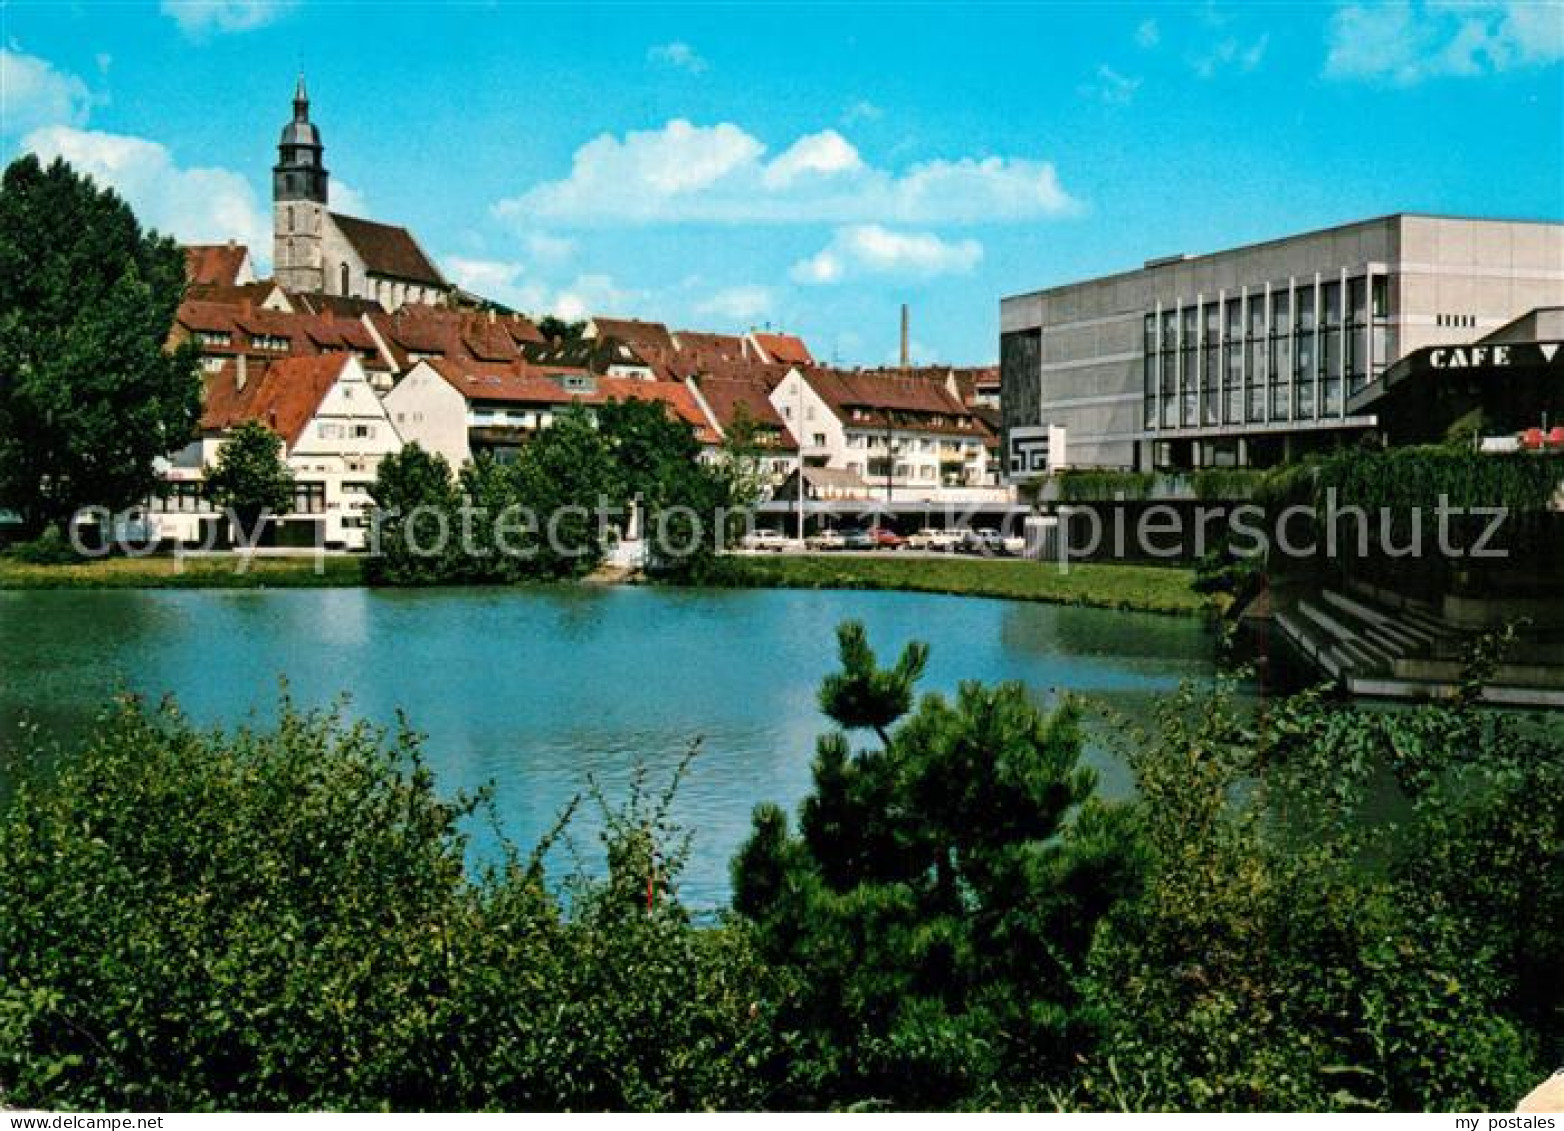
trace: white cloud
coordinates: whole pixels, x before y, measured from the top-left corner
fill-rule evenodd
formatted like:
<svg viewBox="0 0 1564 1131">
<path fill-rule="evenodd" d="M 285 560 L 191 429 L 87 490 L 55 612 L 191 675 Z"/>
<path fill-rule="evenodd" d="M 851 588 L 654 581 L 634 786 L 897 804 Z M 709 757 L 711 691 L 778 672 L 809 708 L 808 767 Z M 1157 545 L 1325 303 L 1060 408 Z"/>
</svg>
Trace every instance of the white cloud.
<svg viewBox="0 0 1564 1131">
<path fill-rule="evenodd" d="M 687 43 L 680 41 L 675 41 L 654 46 L 648 49 L 648 59 L 653 62 L 694 74 L 703 73 L 708 67 L 708 63 Z"/>
<path fill-rule="evenodd" d="M 763 175 L 764 184 L 771 189 L 785 188 L 800 179 L 812 175 L 827 176 L 840 173 L 855 172 L 863 169 L 863 163 L 857 149 L 835 130 L 828 129 L 818 133 L 804 136 L 766 166 Z"/>
<path fill-rule="evenodd" d="M 369 207 L 365 197 L 359 190 L 337 177 L 332 176 L 329 186 L 330 206 L 332 211 L 351 216 L 365 217 L 369 215 Z"/>
<path fill-rule="evenodd" d="M 498 298 L 501 292 L 514 292 L 524 268 L 518 263 L 458 256 L 446 256 L 442 261 L 445 272 L 456 285 L 487 297 Z"/>
<path fill-rule="evenodd" d="M 775 300 L 770 288 L 757 284 L 745 284 L 719 290 L 708 298 L 696 304 L 694 310 L 698 315 L 718 317 L 737 322 L 755 322 L 772 311 Z"/>
<path fill-rule="evenodd" d="M 1089 96 L 1111 105 L 1126 105 L 1133 101 L 1135 95 L 1142 83 L 1142 78 L 1122 75 L 1106 64 L 1102 64 L 1097 69 L 1095 82 L 1082 86 L 1082 92 Z"/>
<path fill-rule="evenodd" d="M 1263 60 L 1269 44 L 1269 32 L 1247 43 L 1230 36 L 1219 41 L 1209 50 L 1190 59 L 1190 64 L 1201 78 L 1211 78 L 1221 72 L 1234 71 L 1246 74 L 1257 69 Z"/>
<path fill-rule="evenodd" d="M 0 134 L 19 135 L 45 125 L 84 126 L 94 100 L 84 82 L 77 76 L 57 70 L 46 60 L 7 48 L 0 48 Z"/>
<path fill-rule="evenodd" d="M 296 4 L 296 0 L 161 0 L 161 11 L 174 20 L 183 33 L 193 38 L 203 38 L 213 33 L 228 33 L 249 31 L 275 21 Z"/>
<path fill-rule="evenodd" d="M 1477 75 L 1555 63 L 1564 58 L 1564 10 L 1555 3 L 1475 2 L 1437 6 L 1400 0 L 1383 6 L 1347 5 L 1334 12 L 1327 29 L 1326 76 L 1338 79 L 1366 79 L 1407 86 L 1434 77 Z"/>
<path fill-rule="evenodd" d="M 577 149 L 568 178 L 538 185 L 495 206 L 496 214 L 520 224 L 630 224 L 655 222 L 978 223 L 1027 220 L 1073 214 L 1080 206 L 1062 187 L 1052 163 L 1028 159 L 993 157 L 929 161 L 898 172 L 867 165 L 846 138 L 829 129 L 800 138 L 774 159 L 765 161 L 766 145 L 736 125 L 698 126 L 679 118 L 660 129 L 599 136 Z"/>
<path fill-rule="evenodd" d="M 271 223 L 248 180 L 227 168 L 178 167 L 166 146 L 145 139 L 56 125 L 35 130 L 23 139 L 21 147 L 45 160 L 61 157 L 102 184 L 113 187 L 134 209 L 141 223 L 187 243 L 220 242 L 233 239 L 247 244 L 256 258 L 266 259 L 271 245 Z"/>
<path fill-rule="evenodd" d="M 1135 34 L 1135 41 L 1138 46 L 1147 49 L 1157 46 L 1160 41 L 1160 28 L 1155 18 L 1147 18 L 1138 25 Z"/>
<path fill-rule="evenodd" d="M 795 264 L 789 273 L 792 280 L 805 284 L 830 284 L 865 275 L 931 278 L 939 275 L 968 273 L 982 260 L 983 248 L 975 239 L 947 241 L 931 233 L 895 231 L 877 224 L 864 224 L 838 229 L 829 244 L 819 252 Z"/>
<path fill-rule="evenodd" d="M 483 296 L 536 316 L 551 314 L 567 320 L 576 320 L 592 314 L 633 308 L 643 296 L 621 288 L 607 274 L 583 274 L 562 285 L 553 285 L 541 279 L 530 277 L 524 264 L 520 262 L 446 255 L 441 262 L 448 275 L 457 285 Z"/>
</svg>

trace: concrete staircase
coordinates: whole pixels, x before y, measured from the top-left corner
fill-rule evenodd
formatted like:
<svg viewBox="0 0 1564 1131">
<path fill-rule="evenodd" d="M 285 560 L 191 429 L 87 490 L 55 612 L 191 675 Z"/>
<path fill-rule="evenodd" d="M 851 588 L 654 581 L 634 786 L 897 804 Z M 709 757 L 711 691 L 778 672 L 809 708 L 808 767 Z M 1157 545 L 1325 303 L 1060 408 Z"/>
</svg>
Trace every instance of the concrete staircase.
<svg viewBox="0 0 1564 1131">
<path fill-rule="evenodd" d="M 1471 636 L 1446 624 L 1430 610 L 1407 603 L 1393 609 L 1362 594 L 1329 588 L 1277 602 L 1272 612 L 1276 623 L 1293 646 L 1327 675 L 1358 695 L 1410 699 L 1443 698 L 1456 694 L 1461 677 L 1461 656 Z M 1564 664 L 1502 663 L 1484 697 L 1498 703 L 1533 706 L 1564 707 Z"/>
</svg>

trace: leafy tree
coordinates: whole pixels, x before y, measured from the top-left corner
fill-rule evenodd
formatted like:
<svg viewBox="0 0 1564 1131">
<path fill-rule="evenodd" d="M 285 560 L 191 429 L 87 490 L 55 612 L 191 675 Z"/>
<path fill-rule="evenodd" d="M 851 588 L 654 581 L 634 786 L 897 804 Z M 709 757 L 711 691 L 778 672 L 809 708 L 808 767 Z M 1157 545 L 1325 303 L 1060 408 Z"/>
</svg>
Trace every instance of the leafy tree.
<svg viewBox="0 0 1564 1131">
<path fill-rule="evenodd" d="M 605 435 L 584 408 L 574 407 L 556 416 L 553 425 L 532 439 L 520 454 L 513 471 L 517 497 L 533 511 L 537 521 L 529 542 L 529 572 L 535 576 L 554 577 L 577 576 L 590 572 L 601 560 L 605 550 L 600 537 L 598 507 L 622 503 L 625 475 L 613 466 L 613 454 Z"/>
<path fill-rule="evenodd" d="M 294 478 L 283 458 L 283 442 L 280 436 L 258 421 L 245 421 L 235 428 L 219 448 L 216 466 L 207 470 L 205 488 L 209 500 L 218 507 L 233 510 L 243 532 L 252 538 L 258 533 L 257 525 L 262 513 L 281 514 L 293 509 Z"/>
<path fill-rule="evenodd" d="M 587 324 L 582 320 L 568 321 L 553 315 L 546 315 L 537 321 L 538 328 L 548 341 L 566 343 L 580 340 Z"/>
<path fill-rule="evenodd" d="M 18 511 L 29 536 L 65 523 L 80 507 L 95 505 L 118 509 L 143 500 L 155 486 L 153 459 L 183 447 L 193 437 L 202 395 L 194 345 L 166 348 L 184 283 L 183 253 L 171 240 L 143 231 L 124 201 L 57 159 L 46 168 L 30 154 L 11 162 L 0 185 L 0 501 Z"/>
<path fill-rule="evenodd" d="M 370 495 L 375 508 L 371 515 L 374 532 L 372 551 L 365 567 L 365 577 L 373 584 L 429 584 L 450 580 L 457 548 L 456 512 L 461 502 L 448 461 L 414 443 L 381 460 Z"/>
<path fill-rule="evenodd" d="M 1048 715 L 1032 705 L 1020 684 L 963 684 L 954 703 L 934 694 L 912 699 L 927 653 L 913 644 L 891 669 L 879 667 L 860 623 L 847 623 L 838 630 L 842 669 L 821 688 L 821 707 L 841 728 L 818 741 L 813 790 L 803 803 L 796 835 L 774 804 L 756 809 L 753 833 L 734 862 L 735 910 L 755 924 L 765 954 L 795 976 L 802 988 L 782 1016 L 798 1045 L 783 1092 L 793 1104 L 875 1102 L 922 1107 L 972 1103 L 1021 1095 L 1065 1074 L 1094 1030 L 1078 984 L 1085 957 L 1104 912 L 1136 890 L 1141 862 L 1123 813 L 1093 799 L 1094 774 L 1079 763 L 1078 711 L 1069 704 Z M 880 747 L 851 752 L 846 729 L 870 728 L 881 736 Z"/>
</svg>

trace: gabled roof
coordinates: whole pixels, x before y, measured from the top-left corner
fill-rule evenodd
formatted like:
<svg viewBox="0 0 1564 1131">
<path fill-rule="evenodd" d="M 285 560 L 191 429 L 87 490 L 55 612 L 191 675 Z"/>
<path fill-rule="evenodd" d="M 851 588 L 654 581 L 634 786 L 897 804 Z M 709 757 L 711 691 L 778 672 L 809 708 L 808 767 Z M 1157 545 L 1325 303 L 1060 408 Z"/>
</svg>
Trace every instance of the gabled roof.
<svg viewBox="0 0 1564 1131">
<path fill-rule="evenodd" d="M 671 414 L 690 426 L 701 443 L 711 445 L 720 444 L 722 437 L 685 385 L 676 382 L 639 380 L 631 378 L 598 378 L 596 396 L 581 398 L 584 403 L 600 403 L 608 401 L 657 401 L 663 403 Z"/>
<path fill-rule="evenodd" d="M 247 420 L 257 420 L 279 434 L 289 450 L 297 443 L 307 423 L 312 419 L 326 395 L 353 359 L 341 354 L 324 356 L 283 358 L 265 365 L 228 363 L 207 379 L 202 428 L 209 431 L 225 431 Z M 242 371 L 245 377 L 242 388 L 238 382 Z"/>
<path fill-rule="evenodd" d="M 585 372 L 546 372 L 523 361 L 493 366 L 438 357 L 424 362 L 470 402 L 527 406 L 559 407 L 575 403 L 591 406 L 613 401 L 641 400 L 662 402 L 671 414 L 689 424 L 702 443 L 719 444 L 721 437 L 687 388 L 681 384 L 622 378 L 591 378 L 589 389 L 571 390 L 562 383 L 562 378 Z"/>
<path fill-rule="evenodd" d="M 620 319 L 595 316 L 588 322 L 598 338 L 615 338 L 634 347 L 650 346 L 671 350 L 675 347 L 667 326 L 659 322 L 650 322 L 631 319 Z"/>
<path fill-rule="evenodd" d="M 186 301 L 208 302 L 233 306 L 249 305 L 258 307 L 277 299 L 284 311 L 298 309 L 297 302 L 270 279 L 241 284 L 192 283 L 187 286 L 184 297 Z"/>
<path fill-rule="evenodd" d="M 369 273 L 442 288 L 449 286 L 408 229 L 331 212 L 332 220 L 360 257 Z"/>
<path fill-rule="evenodd" d="M 748 339 L 758 348 L 762 360 L 771 362 L 806 366 L 814 364 L 814 360 L 807 346 L 802 339 L 794 335 L 770 332 L 752 331 Z"/>
<path fill-rule="evenodd" d="M 522 361 L 503 364 L 474 364 L 461 360 L 438 358 L 425 362 L 444 380 L 470 401 L 523 405 L 563 405 L 571 403 L 574 397 L 557 382 L 539 373 Z"/>
<path fill-rule="evenodd" d="M 249 253 L 247 246 L 234 243 L 210 245 L 187 245 L 184 249 L 187 282 L 196 285 L 234 286 L 250 281 L 244 277 Z"/>
<path fill-rule="evenodd" d="M 330 314 L 345 318 L 358 318 L 367 313 L 379 312 L 384 309 L 377 300 L 358 297 L 299 292 L 288 296 L 295 306 L 310 314 Z"/>
<path fill-rule="evenodd" d="M 403 371 L 411 365 L 409 353 L 494 364 L 523 360 L 524 349 L 542 340 L 542 335 L 531 321 L 520 315 L 502 315 L 417 304 L 406 304 L 394 312 L 376 311 L 367 316 L 391 353 L 398 369 Z"/>
<path fill-rule="evenodd" d="M 846 422 L 872 426 L 890 424 L 899 429 L 966 435 L 983 435 L 984 428 L 967 407 L 947 390 L 942 382 L 871 371 L 849 371 L 824 368 L 800 369 L 802 377 L 840 418 Z"/>
<path fill-rule="evenodd" d="M 742 413 L 762 430 L 776 434 L 776 441 L 768 446 L 796 450 L 796 440 L 769 398 L 770 387 L 762 380 L 703 377 L 693 379 L 699 395 L 711 412 L 720 428 L 726 433 Z"/>
<path fill-rule="evenodd" d="M 719 361 L 735 362 L 756 358 L 742 336 L 700 331 L 679 330 L 673 333 L 676 349 L 682 354 L 697 354 Z"/>
</svg>

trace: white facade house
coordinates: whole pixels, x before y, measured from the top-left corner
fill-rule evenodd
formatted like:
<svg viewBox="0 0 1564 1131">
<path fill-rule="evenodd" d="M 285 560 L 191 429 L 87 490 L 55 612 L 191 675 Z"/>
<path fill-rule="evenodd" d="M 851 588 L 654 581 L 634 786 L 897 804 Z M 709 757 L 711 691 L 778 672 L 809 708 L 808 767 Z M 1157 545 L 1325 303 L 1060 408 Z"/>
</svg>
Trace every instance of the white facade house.
<svg viewBox="0 0 1564 1131">
<path fill-rule="evenodd" d="M 209 378 L 202 436 L 167 460 L 161 470 L 166 492 L 150 506 L 149 523 L 159 538 L 191 545 L 209 542 L 221 517 L 206 499 L 201 487 L 231 429 L 253 419 L 274 430 L 283 439 L 285 458 L 295 480 L 295 506 L 279 521 L 279 543 L 357 549 L 365 546 L 370 493 L 381 459 L 400 450 L 404 443 L 358 359 L 348 354 L 284 359 L 265 367 L 231 365 Z"/>
<path fill-rule="evenodd" d="M 941 382 L 876 373 L 795 367 L 772 389 L 771 402 L 799 444 L 803 465 L 838 470 L 860 477 L 873 497 L 896 501 L 958 502 L 1005 501 L 1009 491 L 992 485 L 985 426 Z"/>
</svg>

